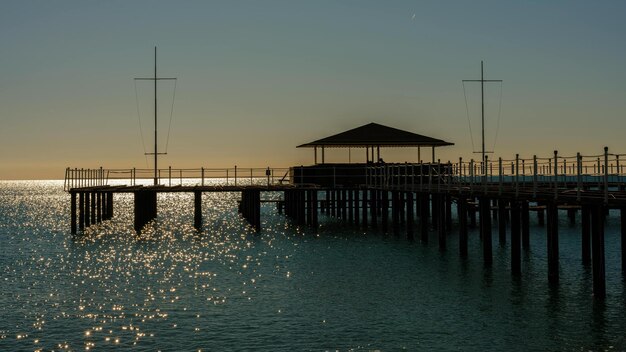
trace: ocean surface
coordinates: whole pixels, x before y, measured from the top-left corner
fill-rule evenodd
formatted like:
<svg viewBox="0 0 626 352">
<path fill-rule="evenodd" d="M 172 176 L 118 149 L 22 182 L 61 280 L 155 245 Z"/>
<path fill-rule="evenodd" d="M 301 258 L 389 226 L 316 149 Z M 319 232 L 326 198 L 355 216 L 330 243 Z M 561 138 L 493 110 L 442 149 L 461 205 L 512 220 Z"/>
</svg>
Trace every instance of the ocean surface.
<svg viewBox="0 0 626 352">
<path fill-rule="evenodd" d="M 115 195 L 115 217 L 74 237 L 70 234 L 69 195 L 62 190 L 63 181 L 0 181 L 0 351 L 66 350 L 203 351 L 314 351 L 335 350 L 540 351 L 626 350 L 626 284 L 620 268 L 619 218 L 611 212 L 606 227 L 606 263 L 607 297 L 605 303 L 593 302 L 591 269 L 581 265 L 580 224 L 570 225 L 564 212 L 560 214 L 560 286 L 552 287 L 548 284 L 545 230 L 531 213 L 531 249 L 522 256 L 522 277 L 510 276 L 510 245 L 500 246 L 494 221 L 494 266 L 485 270 L 477 228 L 470 231 L 469 258 L 459 258 L 456 218 L 444 252 L 439 250 L 434 231 L 428 245 L 374 231 L 365 231 L 321 215 L 319 229 L 300 228 L 278 213 L 273 202 L 262 205 L 262 231 L 256 235 L 236 211 L 239 194 L 204 194 L 203 203 L 204 229 L 200 234 L 193 229 L 193 194 L 159 194 L 158 217 L 139 237 L 133 230 L 132 195 Z M 279 194 L 262 194 L 263 199 L 277 198 Z"/>
</svg>

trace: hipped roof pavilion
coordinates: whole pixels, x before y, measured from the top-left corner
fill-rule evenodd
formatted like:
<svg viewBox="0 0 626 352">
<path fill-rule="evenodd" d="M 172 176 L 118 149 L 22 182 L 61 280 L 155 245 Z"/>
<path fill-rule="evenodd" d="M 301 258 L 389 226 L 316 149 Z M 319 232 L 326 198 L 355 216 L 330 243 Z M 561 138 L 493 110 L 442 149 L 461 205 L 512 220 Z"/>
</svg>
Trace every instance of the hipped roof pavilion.
<svg viewBox="0 0 626 352">
<path fill-rule="evenodd" d="M 322 158 L 321 162 L 324 163 L 324 148 L 366 148 L 367 161 L 374 161 L 374 148 L 376 148 L 377 156 L 376 160 L 380 160 L 380 147 L 396 148 L 401 147 L 418 147 L 418 159 L 421 159 L 420 152 L 421 147 L 432 147 L 432 161 L 435 162 L 435 148 L 438 147 L 454 145 L 454 143 L 447 142 L 442 140 L 374 123 L 370 123 L 341 133 L 297 146 L 297 148 L 314 148 L 315 154 L 315 162 L 317 165 L 317 148 L 320 147 L 322 152 Z"/>
</svg>

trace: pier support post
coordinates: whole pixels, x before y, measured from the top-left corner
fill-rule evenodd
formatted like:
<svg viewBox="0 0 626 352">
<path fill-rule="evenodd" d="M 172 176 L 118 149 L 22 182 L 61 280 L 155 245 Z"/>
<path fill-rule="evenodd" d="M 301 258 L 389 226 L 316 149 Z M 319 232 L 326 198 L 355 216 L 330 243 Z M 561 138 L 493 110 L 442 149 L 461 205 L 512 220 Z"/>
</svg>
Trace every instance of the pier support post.
<svg viewBox="0 0 626 352">
<path fill-rule="evenodd" d="M 91 192 L 91 201 L 90 205 L 91 205 L 90 224 L 96 224 L 96 207 L 97 203 L 96 196 L 96 192 Z"/>
<path fill-rule="evenodd" d="M 89 192 L 84 192 L 84 226 L 88 228 L 91 224 L 90 216 L 91 210 L 90 199 L 91 193 Z"/>
<path fill-rule="evenodd" d="M 113 218 L 114 214 L 114 201 L 113 192 L 108 192 L 107 196 L 108 198 L 107 202 L 108 212 L 107 210 L 109 220 Z"/>
<path fill-rule="evenodd" d="M 347 190 L 343 189 L 340 191 L 341 195 L 341 203 L 340 201 L 341 207 L 341 217 L 343 221 L 346 221 L 347 217 L 347 200 L 346 191 Z"/>
<path fill-rule="evenodd" d="M 96 223 L 100 223 L 102 220 L 102 209 L 103 201 L 102 192 L 96 192 Z"/>
<path fill-rule="evenodd" d="M 354 213 L 353 208 L 354 210 L 353 199 L 353 192 L 350 188 L 348 191 L 347 189 L 347 193 L 348 199 L 347 197 L 348 207 L 348 220 L 350 224 L 354 223 Z"/>
<path fill-rule="evenodd" d="M 504 199 L 500 198 L 502 199 L 498 199 L 498 217 L 497 215 L 498 220 L 499 238 L 499 242 L 500 246 L 506 246 L 506 221 L 507 215 L 506 217 L 507 208 L 506 210 L 507 203 Z"/>
<path fill-rule="evenodd" d="M 545 224 L 545 219 L 544 210 L 545 206 L 543 204 L 539 203 L 537 203 L 537 213 L 538 225 L 540 226 L 544 226 Z"/>
<path fill-rule="evenodd" d="M 358 227 L 360 223 L 360 198 L 359 193 L 360 193 L 359 189 L 356 189 L 352 192 L 354 192 L 354 221 L 356 226 Z"/>
<path fill-rule="evenodd" d="M 328 190 L 326 190 L 325 193 L 325 214 L 328 216 L 332 215 L 331 214 L 330 206 L 331 200 L 331 192 Z"/>
<path fill-rule="evenodd" d="M 311 200 L 311 204 L 312 208 L 309 210 L 312 214 L 311 219 L 311 226 L 315 228 L 319 227 L 318 226 L 318 191 L 316 190 L 311 190 L 310 192 Z"/>
<path fill-rule="evenodd" d="M 527 252 L 529 249 L 530 223 L 529 225 L 529 202 L 524 199 L 521 203 L 521 233 L 522 249 Z"/>
<path fill-rule="evenodd" d="M 407 202 L 406 213 L 406 222 L 407 238 L 412 241 L 414 238 L 414 209 L 413 211 L 414 203 L 414 196 L 413 192 L 407 192 L 406 197 Z"/>
<path fill-rule="evenodd" d="M 78 224 L 80 232 L 81 231 L 83 231 L 85 227 L 85 193 L 83 192 L 79 192 L 79 220 Z"/>
<path fill-rule="evenodd" d="M 438 213 L 437 220 L 438 224 L 437 225 L 438 235 L 439 251 L 445 251 L 447 246 L 446 235 L 446 196 L 442 194 L 437 194 L 436 196 L 437 200 L 436 204 L 437 208 L 436 211 Z M 435 209 L 432 210 L 435 212 Z"/>
<path fill-rule="evenodd" d="M 475 228 L 477 224 L 477 208 L 476 204 L 468 204 L 468 211 L 470 219 L 470 226 L 473 228 Z M 480 205 L 477 206 L 480 207 Z"/>
<path fill-rule="evenodd" d="M 421 232 L 420 230 L 421 238 L 421 242 L 427 245 L 429 237 L 428 229 L 429 213 L 429 193 L 419 193 L 420 203 L 420 222 Z"/>
<path fill-rule="evenodd" d="M 586 266 L 591 265 L 591 214 L 589 205 L 583 205 L 581 212 L 581 226 L 582 230 L 581 239 L 582 242 L 581 247 L 581 252 L 582 264 Z"/>
<path fill-rule="evenodd" d="M 604 233 L 604 207 L 600 205 L 594 205 L 592 212 L 592 254 L 593 294 L 595 299 L 603 300 L 606 296 L 605 269 Z"/>
<path fill-rule="evenodd" d="M 513 275 L 517 275 L 521 274 L 521 263 L 520 222 L 521 217 L 520 210 L 520 204 L 518 200 L 514 200 L 510 203 L 511 207 L 511 264 L 511 271 Z"/>
<path fill-rule="evenodd" d="M 389 208 L 389 193 L 387 190 L 383 190 L 381 194 L 381 219 L 382 229 L 384 233 L 388 233 Z"/>
<path fill-rule="evenodd" d="M 362 227 L 363 229 L 367 229 L 367 218 L 368 202 L 367 197 L 368 193 L 368 189 L 363 189 L 362 196 Z"/>
<path fill-rule="evenodd" d="M 397 236 L 399 235 L 400 210 L 399 209 L 400 203 L 399 196 L 399 192 L 397 191 L 392 191 L 392 226 L 393 234 Z"/>
<path fill-rule="evenodd" d="M 370 192 L 370 219 L 371 227 L 375 229 L 377 228 L 377 221 L 378 195 L 378 191 L 373 189 Z"/>
<path fill-rule="evenodd" d="M 621 263 L 622 273 L 626 275 L 626 208 L 622 207 L 621 209 L 620 207 L 620 213 L 621 245 Z"/>
<path fill-rule="evenodd" d="M 480 222 L 481 237 L 483 242 L 483 249 L 484 265 L 487 267 L 491 267 L 493 262 L 492 249 L 491 227 L 490 200 L 484 197 L 479 198 Z"/>
<path fill-rule="evenodd" d="M 449 231 L 452 229 L 452 199 L 451 197 L 448 193 L 445 197 L 445 212 L 446 226 L 446 230 Z"/>
<path fill-rule="evenodd" d="M 194 191 L 194 227 L 197 231 L 201 231 L 202 229 L 202 192 L 200 191 Z"/>
<path fill-rule="evenodd" d="M 157 195 L 156 191 L 148 190 L 140 190 L 134 192 L 134 228 L 137 233 L 140 233 L 144 226 L 150 221 L 157 217 Z"/>
<path fill-rule="evenodd" d="M 77 216 L 76 212 L 77 212 L 76 192 L 70 192 L 71 198 L 71 234 L 74 234 L 73 235 L 77 233 Z"/>
<path fill-rule="evenodd" d="M 460 196 L 457 201 L 457 211 L 459 219 L 459 252 L 462 257 L 467 257 L 468 249 L 468 240 L 467 217 L 467 202 L 466 197 Z"/>
<path fill-rule="evenodd" d="M 547 237 L 548 271 L 548 281 L 552 284 L 557 284 L 559 281 L 559 254 L 558 231 L 558 210 L 556 202 L 549 202 L 546 206 L 548 220 L 547 227 Z"/>
</svg>

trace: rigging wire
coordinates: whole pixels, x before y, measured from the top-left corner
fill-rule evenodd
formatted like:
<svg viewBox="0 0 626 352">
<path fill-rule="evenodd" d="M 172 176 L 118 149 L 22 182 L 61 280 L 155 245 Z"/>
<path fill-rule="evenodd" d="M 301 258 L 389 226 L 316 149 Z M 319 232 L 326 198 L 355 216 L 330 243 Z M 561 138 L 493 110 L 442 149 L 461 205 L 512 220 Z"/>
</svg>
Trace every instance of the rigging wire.
<svg viewBox="0 0 626 352">
<path fill-rule="evenodd" d="M 172 119 L 173 115 L 174 105 L 176 95 L 177 81 L 178 80 L 174 80 L 174 86 L 172 102 L 171 107 L 169 123 L 167 137 L 166 142 L 165 153 L 169 152 L 168 151 L 169 141 L 170 136 Z"/>
<path fill-rule="evenodd" d="M 470 132 L 470 135 L 472 147 L 472 151 L 476 150 L 475 149 L 474 145 L 473 136 L 471 125 L 471 120 L 470 120 L 468 104 L 466 93 L 465 82 L 462 82 L 463 91 L 465 100 L 466 112 L 467 119 Z"/>
<path fill-rule="evenodd" d="M 145 144 L 143 136 L 142 128 L 141 123 L 140 112 L 138 95 L 137 86 L 136 80 L 133 80 L 134 84 L 135 95 L 136 101 L 137 117 L 138 119 L 139 129 L 142 145 L 147 168 L 149 167 L 148 160 L 146 152 Z"/>
</svg>

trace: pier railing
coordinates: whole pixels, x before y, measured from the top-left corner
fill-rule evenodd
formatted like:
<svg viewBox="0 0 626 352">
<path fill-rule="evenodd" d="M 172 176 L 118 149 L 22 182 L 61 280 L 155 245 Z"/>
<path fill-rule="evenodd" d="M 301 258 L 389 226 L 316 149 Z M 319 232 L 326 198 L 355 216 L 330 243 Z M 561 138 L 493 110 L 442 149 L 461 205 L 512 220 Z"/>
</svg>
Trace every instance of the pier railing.
<svg viewBox="0 0 626 352">
<path fill-rule="evenodd" d="M 230 168 L 169 168 L 157 170 L 157 184 L 170 187 L 177 186 L 236 186 L 259 185 L 273 185 L 289 183 L 289 168 L 240 168 L 236 166 Z M 75 188 L 122 185 L 136 186 L 141 185 L 154 185 L 154 169 L 105 169 L 101 168 L 95 169 L 71 168 L 67 167 L 65 173 L 64 190 L 68 191 Z"/>
<path fill-rule="evenodd" d="M 372 187 L 419 191 L 446 191 L 453 188 L 466 190 L 470 193 L 505 192 L 513 192 L 518 195 L 522 192 L 536 194 L 540 191 L 553 193 L 556 200 L 562 192 L 575 192 L 578 201 L 586 190 L 602 191 L 603 198 L 606 203 L 611 193 L 623 189 L 626 184 L 626 177 L 624 161 L 625 154 L 612 154 L 605 148 L 603 154 L 591 155 L 560 156 L 556 150 L 551 157 L 520 158 L 517 154 L 514 159 L 503 159 L 479 161 L 464 161 L 461 157 L 457 162 L 408 164 L 373 164 L 367 167 L 366 186 Z"/>
</svg>

